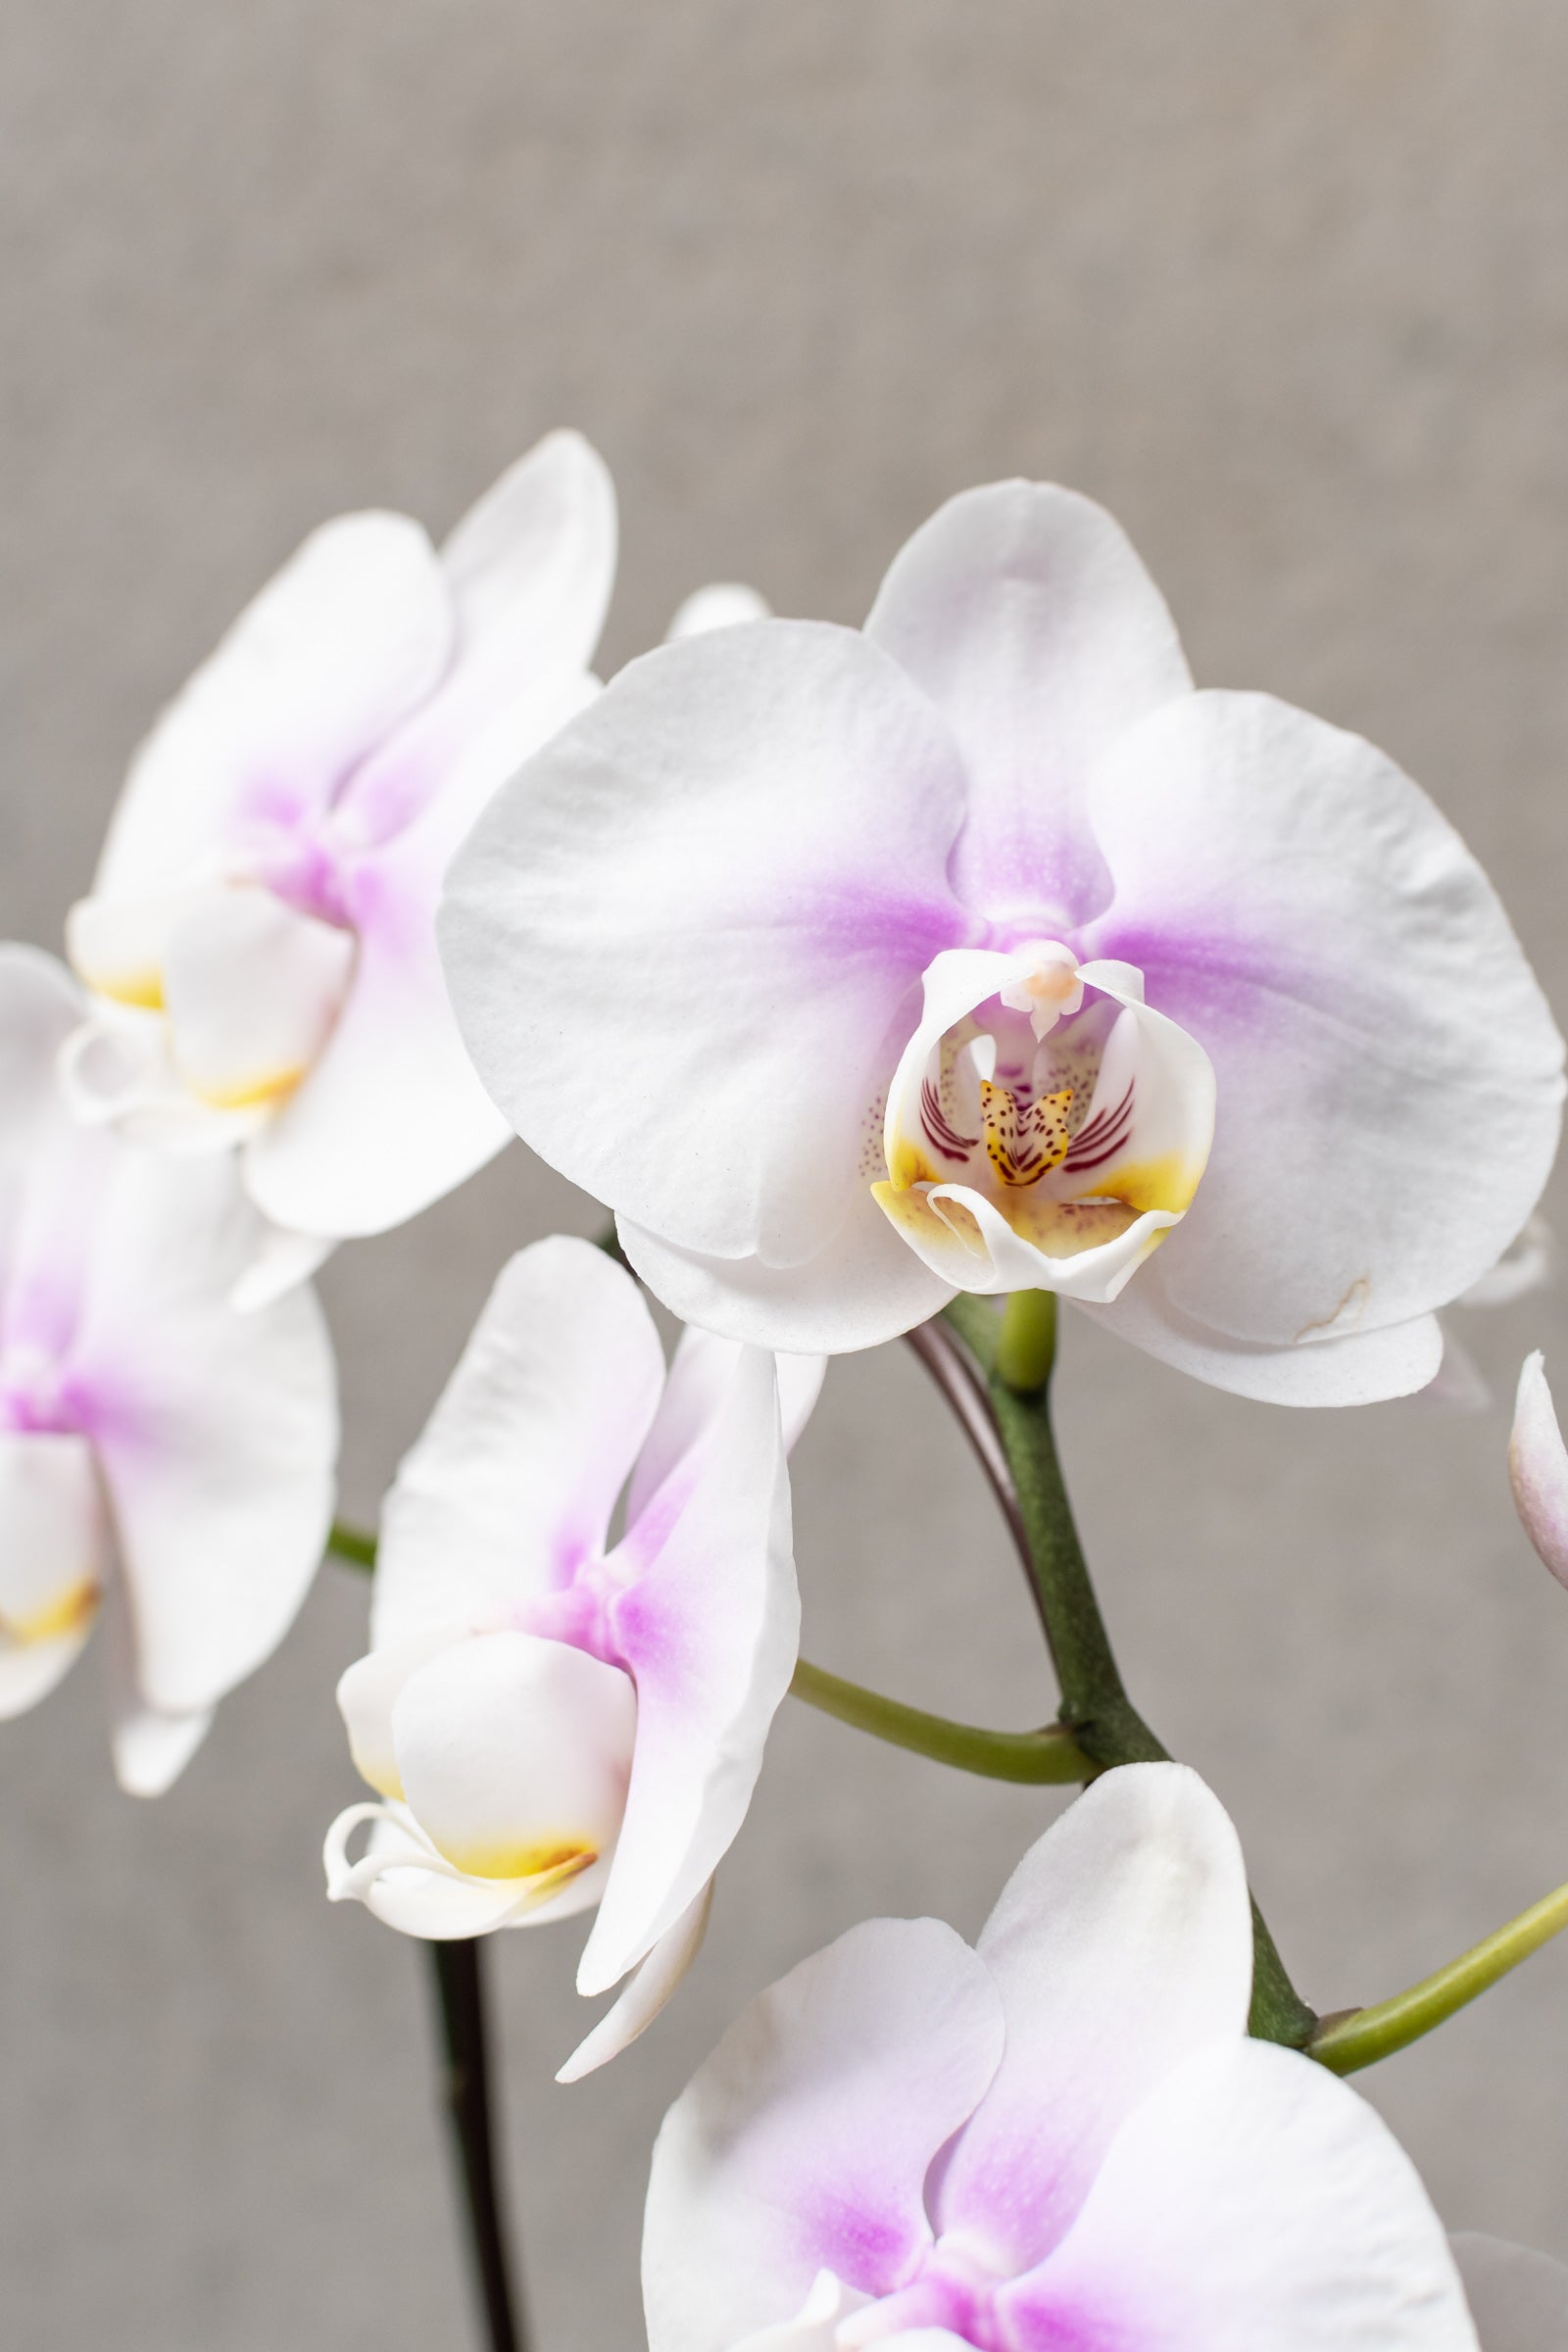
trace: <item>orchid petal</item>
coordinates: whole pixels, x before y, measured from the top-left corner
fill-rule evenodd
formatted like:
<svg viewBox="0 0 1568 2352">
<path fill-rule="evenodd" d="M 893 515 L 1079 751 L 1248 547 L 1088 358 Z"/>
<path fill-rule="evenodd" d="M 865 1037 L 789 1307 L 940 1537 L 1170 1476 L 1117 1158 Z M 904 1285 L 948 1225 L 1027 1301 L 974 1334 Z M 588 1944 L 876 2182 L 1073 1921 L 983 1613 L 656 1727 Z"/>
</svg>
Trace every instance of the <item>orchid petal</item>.
<svg viewBox="0 0 1568 2352">
<path fill-rule="evenodd" d="M 768 1267 L 759 1258 L 722 1258 L 681 1250 L 625 1218 L 617 1219 L 617 1233 L 627 1259 L 652 1291 L 677 1317 L 748 1345 L 830 1355 L 879 1345 L 927 1320 L 949 1302 L 956 1287 L 937 1276 L 887 1219 L 866 1183 L 858 1186 L 848 1215 L 829 1245 L 806 1263 L 785 1268 Z"/>
<path fill-rule="evenodd" d="M 509 1140 L 508 1124 L 484 1092 L 459 1034 L 436 955 L 433 921 L 442 871 L 470 810 L 466 789 L 443 795 L 423 816 L 360 867 L 352 900 L 358 950 L 349 993 L 322 1051 L 297 1090 L 247 1150 L 246 1172 L 250 1193 L 273 1223 L 307 1233 L 342 1238 L 385 1231 L 418 1212 L 483 1166 Z M 478 769 L 487 792 L 506 769 Z"/>
<path fill-rule="evenodd" d="M 1457 2232 L 1449 2240 L 1484 2352 L 1548 2352 L 1568 2339 L 1568 2267 L 1542 2253 L 1480 2232 Z"/>
<path fill-rule="evenodd" d="M 952 2152 L 937 2193 L 937 2226 L 984 2248 L 984 2258 L 1015 2271 L 1043 2256 L 1071 2223 L 1118 2128 L 1132 2108 L 1192 2049 L 1246 2030 L 1251 1976 L 1250 1912 L 1239 1840 L 1218 1800 L 1188 1768 L 1163 1763 L 1122 1767 L 1103 1776 L 1037 1842 L 1010 1879 L 976 1947 L 999 1988 L 1006 2017 L 1006 2049 L 996 2080 Z"/>
<path fill-rule="evenodd" d="M 1560 1583 L 1568 1587 L 1568 1456 L 1544 1374 L 1543 1354 L 1538 1349 L 1526 1358 L 1521 1372 L 1508 1452 L 1510 1480 L 1518 1515 L 1539 1556 Z"/>
<path fill-rule="evenodd" d="M 382 1644 L 354 1662 L 339 1680 L 335 1696 L 349 1736 L 350 1751 L 357 1771 L 380 1795 L 400 1802 L 404 1796 L 392 1726 L 393 1708 L 412 1673 L 445 1648 L 466 1638 L 468 1630 L 461 1622 L 443 1627 L 430 1627 L 419 1633 Z"/>
<path fill-rule="evenodd" d="M 429 1940 L 466 1939 L 502 1929 L 563 1919 L 592 1905 L 603 1887 L 604 1864 L 558 1879 L 494 1880 L 466 1875 L 454 1867 L 419 1831 L 405 1807 L 362 1803 L 346 1809 L 331 1825 L 323 1849 L 329 1901 L 361 1900 L 378 1920 L 396 1932 Z M 348 1841 L 360 1827 L 372 1825 L 368 1849 L 358 1863 L 348 1861 Z"/>
<path fill-rule="evenodd" d="M 457 526 L 440 557 L 457 613 L 457 640 L 450 669 L 436 693 L 356 772 L 343 798 L 344 814 L 363 840 L 378 843 L 459 792 L 466 813 L 448 848 L 454 847 L 491 792 L 581 704 L 612 584 L 617 553 L 614 485 L 599 454 L 577 432 L 557 430 L 512 466 Z"/>
<path fill-rule="evenodd" d="M 503 1271 L 422 1437 L 405 1459 L 385 1506 L 370 1620 L 376 1647 L 462 1620 L 472 1626 L 507 1620 L 527 1601 L 558 1590 L 604 1541 L 617 1496 L 654 1420 L 664 1380 L 663 1359 L 654 1323 L 633 1280 L 606 1254 L 582 1241 L 555 1236 L 516 1254 Z"/>
<path fill-rule="evenodd" d="M 1306 1407 L 1344 1407 L 1367 1404 L 1423 1391 L 1440 1373 L 1446 1338 L 1436 1315 L 1425 1315 L 1389 1328 L 1276 1347 L 1237 1342 L 1207 1328 L 1173 1306 L 1162 1283 L 1164 1250 L 1110 1306 L 1085 1309 L 1121 1338 L 1173 1368 L 1222 1390 L 1269 1403 Z"/>
<path fill-rule="evenodd" d="M 239 1194 L 230 1162 L 209 1159 L 172 1160 L 119 1147 L 115 1182 L 101 1207 L 95 1239 L 95 1279 L 84 1302 L 73 1352 L 73 1378 L 105 1480 L 131 1605 L 142 1697 L 156 1711 L 178 1715 L 203 1710 L 270 1655 L 292 1620 L 321 1557 L 329 1525 L 338 1430 L 330 1345 L 315 1295 L 301 1289 L 257 1314 L 237 1316 L 228 1296 L 256 1247 L 257 1219 Z"/>
<path fill-rule="evenodd" d="M 893 662 L 850 630 L 771 620 L 668 645 L 631 664 L 497 796 L 453 865 L 440 923 L 443 956 L 463 1031 L 489 1092 L 537 1152 L 617 1210 L 682 1249 L 780 1265 L 808 1260 L 833 1240 L 861 1189 L 859 1162 L 878 1093 L 892 1067 L 900 1009 L 931 956 L 969 928 L 948 885 L 945 862 L 962 811 L 962 776 L 941 724 Z"/>
<path fill-rule="evenodd" d="M 773 1359 L 762 1352 L 712 1340 L 704 1352 L 725 1351 L 731 1361 L 727 1383 L 707 1375 L 692 1384 L 708 1410 L 656 1492 L 645 1502 L 608 1565 L 619 1588 L 608 1609 L 613 1640 L 637 1685 L 638 1728 L 624 1823 L 610 1881 L 578 1971 L 579 1991 L 603 1991 L 648 1952 L 694 1900 L 739 1831 L 760 1772 L 768 1727 L 789 1687 L 798 1653 L 800 1607 L 792 1550 L 790 1497 Z"/>
<path fill-rule="evenodd" d="M 725 582 L 703 586 L 687 597 L 677 609 L 666 631 L 666 643 L 706 634 L 714 629 L 733 626 L 772 617 L 768 603 L 757 590 L 743 583 Z"/>
<path fill-rule="evenodd" d="M 192 1093 L 174 1061 L 171 1025 L 162 1013 L 100 999 L 62 1047 L 58 1070 L 63 1094 L 77 1123 L 89 1127 L 112 1127 L 126 1141 L 164 1152 L 193 1154 L 226 1152 L 256 1133 L 273 1114 L 275 1103 L 266 1095 L 226 1109 Z"/>
<path fill-rule="evenodd" d="M 954 858 L 956 886 L 964 900 L 998 922 L 1025 918 L 1052 935 L 1098 914 L 1111 899 L 1111 882 L 1085 805 L 1093 761 L 1126 727 L 1168 701 L 1191 693 L 1191 678 L 1166 606 L 1119 525 L 1094 502 L 1059 487 L 1010 481 L 968 491 L 951 500 L 915 533 L 891 565 L 865 626 L 867 636 L 894 656 L 938 706 L 961 748 L 969 779 L 968 815 Z"/>
<path fill-rule="evenodd" d="M 1467 850 L 1415 785 L 1370 745 L 1264 696 L 1203 693 L 1154 713 L 1114 748 L 1097 772 L 1092 803 L 1096 830 L 1116 880 L 1116 902 L 1080 944 L 1138 964 L 1152 1002 L 1203 1044 L 1216 1066 L 1220 1104 L 1209 1167 L 1183 1228 L 1160 1254 L 1170 1303 L 1224 1338 L 1272 1345 L 1393 1328 L 1450 1300 L 1494 1264 L 1534 1207 L 1557 1144 L 1563 1044 L 1494 894 Z"/>
<path fill-rule="evenodd" d="M 517 1632 L 497 1632 L 451 1643 L 409 1675 L 391 1709 L 392 1740 L 408 1811 L 442 1856 L 466 1877 L 520 1881 L 589 1866 L 613 1847 L 620 1825 L 638 1712 L 634 1690 L 626 1674 L 574 1646 Z"/>
<path fill-rule="evenodd" d="M 681 1458 L 724 1411 L 736 1366 L 735 1347 L 705 1328 L 688 1324 L 681 1333 L 651 1428 L 637 1459 L 626 1492 L 626 1525 L 631 1527 Z M 788 1455 L 811 1416 L 823 1382 L 827 1359 L 820 1355 L 779 1355 L 775 1363 L 784 1449 Z"/>
<path fill-rule="evenodd" d="M 248 1313 L 269 1305 L 310 1278 L 332 1254 L 336 1244 L 327 1238 L 270 1225 L 260 1238 L 252 1259 L 234 1286 L 230 1300 L 237 1312 Z"/>
<path fill-rule="evenodd" d="M 1009 2340 L 1028 2352 L 1059 2345 L 1159 2347 L 1161 2352 L 1476 2352 L 1475 2338 L 1444 2233 L 1413 2169 L 1376 2113 L 1339 2081 L 1295 2052 L 1243 2039 L 1191 2055 L 1131 2116 L 1110 2145 L 1070 2233 L 1036 2272 L 1002 2289 L 997 2301 Z"/>
<path fill-rule="evenodd" d="M 167 945 L 163 998 L 172 1024 L 173 1054 L 183 1079 L 199 1097 L 222 1109 L 241 1108 L 290 1093 L 315 1061 L 338 1015 L 350 983 L 356 949 L 351 933 L 291 907 L 266 889 L 237 885 L 204 894 L 175 924 Z"/>
<path fill-rule="evenodd" d="M 839 2322 L 866 2303 L 867 2299 L 845 2285 L 829 2270 L 819 2273 L 800 2312 L 790 2319 L 748 2335 L 733 2352 L 837 2352 Z"/>
<path fill-rule="evenodd" d="M 752 2003 L 672 2108 L 656 2142 L 645 2224 L 643 2280 L 651 2352 L 728 2352 L 747 2335 L 799 2315 L 824 2267 L 863 2294 L 888 2292 L 931 2244 L 923 2188 L 933 2157 L 973 2111 L 1003 2057 L 1004 2028 L 1000 1999 L 985 1966 L 944 1923 L 866 1921 L 801 1965 Z"/>
<path fill-rule="evenodd" d="M 447 583 L 426 534 L 407 517 L 370 512 L 340 518 L 316 531 L 241 616 L 165 714 L 137 756 L 114 817 L 94 887 L 98 895 L 135 898 L 184 880 L 216 880 L 237 826 L 276 824 L 327 807 L 338 784 L 364 753 L 432 691 L 450 660 L 454 622 Z"/>
<path fill-rule="evenodd" d="M 711 1879 L 687 1909 L 655 1945 L 628 1980 L 616 2000 L 557 2073 L 557 2082 L 568 2083 L 581 2080 L 615 2057 L 641 2035 L 666 2006 L 693 1964 L 704 1939 L 711 1907 L 712 1889 Z"/>
<path fill-rule="evenodd" d="M 92 1449 L 85 1438 L 69 1433 L 0 1430 L 0 1635 L 17 1647 L 51 1642 L 90 1625 L 112 1563 L 112 1547 Z"/>
</svg>

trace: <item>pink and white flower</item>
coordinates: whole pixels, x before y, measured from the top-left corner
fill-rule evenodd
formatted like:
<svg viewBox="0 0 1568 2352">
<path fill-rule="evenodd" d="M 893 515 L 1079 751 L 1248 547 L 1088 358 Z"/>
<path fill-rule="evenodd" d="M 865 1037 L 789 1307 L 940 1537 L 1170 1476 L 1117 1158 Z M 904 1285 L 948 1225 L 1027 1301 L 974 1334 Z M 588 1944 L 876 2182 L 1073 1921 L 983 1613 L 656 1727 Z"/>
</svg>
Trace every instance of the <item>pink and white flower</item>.
<svg viewBox="0 0 1568 2352">
<path fill-rule="evenodd" d="M 1236 1836 L 1217 1801 L 1185 1767 L 1132 1765 L 1103 1776 L 1020 1863 L 973 1950 L 937 1920 L 866 1922 L 796 1969 L 744 2013 L 666 2118 L 655 2151 L 643 2246 L 650 2352 L 857 2352 L 881 2343 L 929 2352 L 1475 2352 L 1475 2337 L 1444 2232 L 1412 2169 L 1377 2116 L 1343 2083 L 1299 2054 L 1247 2038 L 1252 1942 L 1245 1872 Z"/>
<path fill-rule="evenodd" d="M 598 1995 L 635 1968 L 638 1973 L 562 2074 L 569 2080 L 601 2064 L 644 2029 L 674 1988 L 702 1939 L 713 1872 L 745 1819 L 768 1729 L 795 1668 L 800 1629 L 785 1452 L 815 1397 L 821 1363 L 787 1361 L 692 1330 L 667 1372 L 653 1320 L 632 1278 L 591 1244 L 558 1236 L 516 1254 L 503 1273 L 424 1435 L 407 1458 L 385 1505 L 368 1651 L 338 1687 L 356 1764 L 383 1801 L 352 1807 L 335 1822 L 325 1846 L 329 1896 L 361 1899 L 386 1923 L 416 1936 L 461 1937 L 599 1910 L 577 1973 L 580 1992 Z M 372 1829 L 364 1858 L 350 1862 L 347 1842 L 362 1823 Z M 624 1488 L 624 1533 L 611 1545 L 608 1530 Z"/>
<path fill-rule="evenodd" d="M 1114 521 L 1066 490 L 1010 482 L 956 498 L 896 558 L 863 631 L 773 618 L 695 636 L 636 661 L 496 798 L 454 864 L 440 929 L 455 1004 L 477 1067 L 519 1134 L 617 1212 L 627 1255 L 675 1312 L 757 1346 L 836 1351 L 885 1341 L 961 1291 L 1057 1290 L 1152 1353 L 1219 1386 L 1285 1402 L 1352 1403 L 1423 1387 L 1442 1353 L 1434 1313 L 1490 1269 L 1533 1209 L 1557 1142 L 1562 1045 L 1486 876 L 1417 787 L 1370 745 L 1265 696 L 1195 691 L 1166 607 Z"/>
<path fill-rule="evenodd" d="M 165 1149 L 240 1148 L 246 1188 L 275 1226 L 302 1238 L 273 1251 L 275 1281 L 322 1257 L 336 1239 L 389 1229 L 460 1183 L 501 1148 L 509 1132 L 472 1072 L 448 1004 L 432 935 L 435 905 L 448 858 L 496 786 L 597 690 L 589 668 L 612 584 L 616 544 L 613 491 L 601 460 L 577 434 L 553 433 L 499 481 L 437 553 L 417 522 L 386 512 L 346 515 L 318 529 L 241 617 L 163 717 L 133 762 L 90 896 L 72 911 L 69 951 L 96 1004 L 70 1056 L 80 1110 Z"/>
<path fill-rule="evenodd" d="M 1510 1483 L 1519 1518 L 1540 1557 L 1561 1584 L 1568 1588 L 1568 1450 L 1561 1434 L 1541 1351 L 1535 1350 L 1522 1366 L 1508 1449 Z"/>
<path fill-rule="evenodd" d="M 74 1120 L 58 1083 L 59 1052 L 83 1015 L 81 995 L 57 962 L 27 947 L 0 947 L 0 1716 L 13 1717 L 38 1702 L 66 1673 L 103 1617 L 114 1761 L 122 1787 L 136 1794 L 158 1794 L 175 1778 L 208 1729 L 216 1702 L 268 1657 L 292 1622 L 322 1554 L 330 1521 L 338 1432 L 332 1351 L 315 1296 L 305 1287 L 253 1315 L 236 1314 L 229 1294 L 255 1250 L 261 1222 L 226 1159 L 165 1159 Z"/>
</svg>

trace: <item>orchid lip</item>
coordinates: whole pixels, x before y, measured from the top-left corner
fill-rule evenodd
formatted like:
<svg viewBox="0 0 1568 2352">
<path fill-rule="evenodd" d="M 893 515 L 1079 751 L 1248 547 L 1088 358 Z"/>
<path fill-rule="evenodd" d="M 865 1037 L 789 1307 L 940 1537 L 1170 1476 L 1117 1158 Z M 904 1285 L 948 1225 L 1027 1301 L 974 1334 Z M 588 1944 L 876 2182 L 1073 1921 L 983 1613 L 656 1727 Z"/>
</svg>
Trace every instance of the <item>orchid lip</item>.
<svg viewBox="0 0 1568 2352">
<path fill-rule="evenodd" d="M 1144 1003 L 1142 975 L 1131 965 L 1079 959 L 1059 941 L 1031 940 L 1009 951 L 947 951 L 924 974 L 925 1015 L 901 1059 L 887 1098 L 882 1143 L 887 1177 L 871 1187 L 880 1206 L 928 1266 L 960 1289 L 987 1293 L 1037 1286 L 1100 1302 L 1111 1299 L 1186 1212 L 1203 1171 L 1212 1135 L 1214 1085 L 1206 1054 L 1190 1037 Z"/>
</svg>

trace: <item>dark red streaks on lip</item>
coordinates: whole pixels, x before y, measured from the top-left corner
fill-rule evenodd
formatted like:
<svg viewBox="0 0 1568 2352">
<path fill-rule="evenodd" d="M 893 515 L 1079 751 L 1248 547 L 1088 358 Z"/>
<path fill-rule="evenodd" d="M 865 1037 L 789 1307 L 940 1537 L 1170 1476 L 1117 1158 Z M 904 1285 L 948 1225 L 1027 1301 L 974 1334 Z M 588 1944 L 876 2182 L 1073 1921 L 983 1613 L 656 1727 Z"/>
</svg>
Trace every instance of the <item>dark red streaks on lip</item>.
<svg viewBox="0 0 1568 2352">
<path fill-rule="evenodd" d="M 1135 1083 L 1130 1081 L 1125 1093 L 1112 1110 L 1097 1112 L 1074 1139 L 1061 1163 L 1067 1171 L 1081 1172 L 1102 1166 L 1124 1147 L 1131 1128 Z"/>
<path fill-rule="evenodd" d="M 967 1139 L 957 1133 L 944 1115 L 936 1090 L 929 1080 L 922 1080 L 920 1101 L 921 1122 L 928 1140 L 944 1157 L 956 1161 L 963 1161 L 979 1142 L 979 1137 Z"/>
</svg>

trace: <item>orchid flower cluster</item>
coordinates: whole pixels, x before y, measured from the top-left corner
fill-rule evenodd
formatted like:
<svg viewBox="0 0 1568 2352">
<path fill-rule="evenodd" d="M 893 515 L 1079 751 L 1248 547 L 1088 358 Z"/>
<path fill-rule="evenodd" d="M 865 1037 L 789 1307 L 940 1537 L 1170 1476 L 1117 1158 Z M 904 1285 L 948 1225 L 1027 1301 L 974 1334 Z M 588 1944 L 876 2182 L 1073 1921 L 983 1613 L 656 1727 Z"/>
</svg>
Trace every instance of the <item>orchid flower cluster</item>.
<svg viewBox="0 0 1568 2352">
<path fill-rule="evenodd" d="M 669 2113 L 653 2154 L 643 2274 L 652 2352 L 1515 2352 L 1568 2341 L 1568 2271 L 1497 2240 L 1446 2237 L 1409 2161 L 1342 2076 L 1412 2038 L 1568 1919 L 1565 1889 L 1405 1997 L 1322 2019 L 1298 1996 L 1251 1902 L 1238 1838 L 1217 1797 L 1162 1748 L 1122 1686 L 1073 1529 L 1049 1420 L 1058 1299 L 1200 1382 L 1285 1406 L 1351 1406 L 1465 1383 L 1445 1308 L 1530 1280 L 1563 1100 L 1563 1041 L 1487 876 L 1418 786 L 1369 744 L 1266 695 L 1198 690 L 1160 595 L 1113 519 L 1071 490 L 1010 481 L 953 498 L 895 558 L 862 628 L 780 617 L 737 585 L 688 598 L 664 642 L 602 684 L 592 667 L 615 568 L 615 498 L 593 449 L 558 431 L 512 468 L 438 551 L 409 518 L 358 514 L 320 528 L 236 622 L 138 752 L 62 963 L 28 946 L 0 949 L 0 1713 L 43 1700 L 101 1621 L 112 1754 L 124 1789 L 157 1795 L 192 1761 L 221 1697 L 270 1654 L 328 1549 L 374 1564 L 368 1649 L 338 1688 L 351 1760 L 371 1791 L 326 1830 L 326 1892 L 443 1953 L 509 1930 L 586 1918 L 578 1990 L 614 1997 L 561 2067 L 574 2081 L 647 2030 L 690 1968 L 787 1691 L 968 1771 L 1085 1789 L 1021 1857 L 974 1949 L 937 1919 L 868 1921 L 758 1995 Z M 909 1336 L 970 1438 L 1017 1541 L 1062 1689 L 1060 1721 L 1024 1736 L 946 1724 L 802 1662 L 788 1461 L 831 1356 Z M 334 1527 L 334 1364 L 310 1277 L 341 1242 L 387 1232 L 459 1185 L 515 1134 L 614 1216 L 603 1241 L 522 1236 L 369 1539 Z M 1568 1458 L 1538 1354 L 1523 1369 L 1510 1458 L 1520 1517 L 1545 1564 L 1568 1585 Z M 667 1364 L 649 1297 L 686 1325 Z"/>
</svg>

